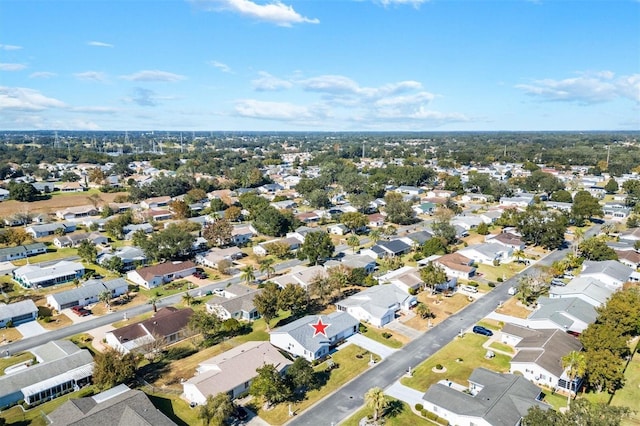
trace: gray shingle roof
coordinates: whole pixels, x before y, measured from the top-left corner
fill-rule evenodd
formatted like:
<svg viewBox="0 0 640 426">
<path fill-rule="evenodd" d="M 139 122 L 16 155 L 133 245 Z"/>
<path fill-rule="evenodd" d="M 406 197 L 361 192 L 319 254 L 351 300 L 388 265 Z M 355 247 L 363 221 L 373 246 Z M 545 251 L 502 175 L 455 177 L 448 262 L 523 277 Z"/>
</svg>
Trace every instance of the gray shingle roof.
<svg viewBox="0 0 640 426">
<path fill-rule="evenodd" d="M 30 299 L 27 299 L 22 301 L 5 305 L 0 303 L 0 320 L 13 318 L 30 313 L 38 312 L 38 309 L 34 302 Z"/>
<path fill-rule="evenodd" d="M 562 357 L 573 351 L 578 351 L 582 350 L 582 346 L 578 339 L 560 330 L 556 329 L 549 330 L 541 329 L 532 334 L 525 337 L 516 345 L 519 351 L 511 361 L 512 363 L 529 362 L 533 362 L 540 366 L 557 377 L 561 376 L 564 370 L 562 366 Z"/>
<path fill-rule="evenodd" d="M 584 276 L 592 274 L 597 274 L 601 273 L 613 278 L 621 283 L 627 281 L 633 271 L 631 268 L 615 260 L 609 260 L 607 261 L 585 261 L 583 264 L 583 270 L 580 274 Z"/>
<path fill-rule="evenodd" d="M 547 297 L 540 297 L 538 301 L 540 307 L 528 318 L 533 319 L 549 319 L 563 327 L 570 327 L 574 321 L 569 317 L 571 316 L 580 320 L 588 324 L 596 321 L 597 314 L 595 308 L 590 304 L 578 298 L 572 297 L 556 299 L 551 299 Z"/>
</svg>

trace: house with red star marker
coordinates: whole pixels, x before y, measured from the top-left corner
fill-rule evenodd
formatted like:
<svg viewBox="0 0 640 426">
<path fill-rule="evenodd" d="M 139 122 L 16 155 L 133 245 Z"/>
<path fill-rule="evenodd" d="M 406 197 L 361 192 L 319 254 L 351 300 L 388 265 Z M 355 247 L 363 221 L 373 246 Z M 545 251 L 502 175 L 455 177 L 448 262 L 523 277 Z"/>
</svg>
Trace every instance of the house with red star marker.
<svg viewBox="0 0 640 426">
<path fill-rule="evenodd" d="M 275 346 L 295 356 L 301 356 L 310 361 L 322 358 L 329 354 L 334 347 L 344 340 L 357 332 L 359 321 L 345 312 L 335 312 L 328 315 L 312 315 L 301 318 L 286 325 L 273 330 L 270 334 L 270 342 Z"/>
</svg>

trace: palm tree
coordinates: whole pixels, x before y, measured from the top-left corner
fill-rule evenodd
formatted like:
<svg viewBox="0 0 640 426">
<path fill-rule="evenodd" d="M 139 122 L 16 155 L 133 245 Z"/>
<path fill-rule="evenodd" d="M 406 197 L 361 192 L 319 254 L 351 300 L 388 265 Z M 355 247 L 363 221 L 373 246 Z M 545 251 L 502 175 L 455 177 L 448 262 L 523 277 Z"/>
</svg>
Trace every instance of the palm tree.
<svg viewBox="0 0 640 426">
<path fill-rule="evenodd" d="M 274 262 L 274 258 L 264 258 L 266 259 L 262 259 L 259 263 L 259 269 L 261 273 L 265 273 L 268 281 L 271 277 L 271 274 L 275 273 L 275 269 L 273 266 Z"/>
<path fill-rule="evenodd" d="M 432 313 L 430 309 L 427 304 L 420 302 L 415 307 L 415 313 L 424 319 L 428 318 L 432 316 Z"/>
<path fill-rule="evenodd" d="M 576 228 L 574 232 L 574 236 L 573 247 L 574 253 L 578 254 L 579 247 L 578 247 L 580 243 L 581 243 L 584 236 L 585 232 L 584 230 L 580 228 Z"/>
<path fill-rule="evenodd" d="M 523 250 L 521 249 L 515 250 L 513 254 L 516 259 L 518 263 L 520 263 L 522 259 L 526 258 L 526 256 Z"/>
<path fill-rule="evenodd" d="M 190 293 L 186 292 L 182 297 L 182 299 L 185 303 L 187 306 L 191 306 L 192 301 L 193 303 L 194 298 Z"/>
<path fill-rule="evenodd" d="M 569 378 L 569 390 L 567 404 L 568 408 L 570 404 L 571 394 L 573 390 L 575 379 L 584 375 L 586 368 L 586 363 L 585 358 L 583 353 L 576 351 L 572 351 L 565 355 L 562 359 L 562 364 L 563 368 L 567 370 L 567 374 Z M 575 389 L 575 393 L 577 393 L 577 389 Z"/>
<path fill-rule="evenodd" d="M 365 402 L 369 408 L 373 409 L 373 419 L 375 423 L 385 407 L 386 403 L 386 399 L 382 389 L 379 387 L 375 387 L 370 389 L 366 392 L 364 396 Z"/>
<path fill-rule="evenodd" d="M 109 310 L 110 308 L 111 293 L 110 292 L 105 290 L 99 294 L 99 301 L 104 302 L 105 304 L 106 309 Z"/>
<path fill-rule="evenodd" d="M 368 237 L 374 244 L 381 240 L 381 233 L 378 229 L 374 229 L 369 232 Z"/>
<path fill-rule="evenodd" d="M 356 251 L 360 244 L 360 241 L 358 237 L 355 235 L 350 235 L 352 236 L 348 237 L 346 241 L 348 245 L 352 248 L 354 255 Z"/>
<path fill-rule="evenodd" d="M 157 305 L 159 302 L 159 297 L 155 296 L 151 296 L 148 301 L 147 303 L 152 305 L 154 313 L 155 312 L 157 312 Z"/>
<path fill-rule="evenodd" d="M 241 270 L 241 278 L 247 283 L 245 284 L 249 284 L 255 280 L 255 276 L 254 267 L 250 265 L 248 265 Z"/>
</svg>

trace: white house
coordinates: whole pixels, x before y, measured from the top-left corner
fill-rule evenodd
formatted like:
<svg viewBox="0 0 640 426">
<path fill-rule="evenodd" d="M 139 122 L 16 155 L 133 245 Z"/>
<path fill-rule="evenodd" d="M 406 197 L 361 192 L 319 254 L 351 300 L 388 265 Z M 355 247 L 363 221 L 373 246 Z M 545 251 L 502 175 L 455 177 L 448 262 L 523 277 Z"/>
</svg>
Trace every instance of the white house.
<svg viewBox="0 0 640 426">
<path fill-rule="evenodd" d="M 196 270 L 196 264 L 192 261 L 187 261 L 183 262 L 165 262 L 157 265 L 145 267 L 127 272 L 127 279 L 137 284 L 149 289 L 154 288 L 177 279 L 192 275 Z"/>
<path fill-rule="evenodd" d="M 409 266 L 405 266 L 389 272 L 377 278 L 380 283 L 386 283 L 394 285 L 401 289 L 403 291 L 408 293 L 412 289 L 417 291 L 424 283 L 417 268 Z"/>
<path fill-rule="evenodd" d="M 275 346 L 286 351 L 295 356 L 301 356 L 311 361 L 325 357 L 339 343 L 357 332 L 359 321 L 345 312 L 335 312 L 328 315 L 316 315 L 306 316 L 274 330 L 270 334 L 270 342 Z M 320 323 L 327 325 L 325 335 L 317 333 L 314 326 Z"/>
<path fill-rule="evenodd" d="M 124 294 L 128 291 L 128 284 L 122 277 L 107 281 L 97 280 L 91 280 L 81 283 L 79 287 L 65 291 L 49 294 L 46 299 L 48 305 L 59 312 L 64 309 L 70 308 L 74 306 L 84 306 L 98 302 L 101 294 L 108 291 L 112 299 Z"/>
<path fill-rule="evenodd" d="M 26 288 L 36 288 L 45 287 L 68 282 L 81 278 L 84 274 L 85 268 L 80 262 L 61 261 L 56 263 L 45 266 L 33 265 L 29 264 L 18 268 L 13 271 L 13 279 Z"/>
<path fill-rule="evenodd" d="M 568 298 L 577 298 L 581 299 L 595 307 L 602 306 L 615 291 L 614 287 L 608 286 L 599 280 L 589 277 L 580 276 L 573 279 L 565 286 L 551 286 L 549 293 L 549 297 L 553 299 Z"/>
<path fill-rule="evenodd" d="M 510 260 L 513 252 L 513 249 L 497 243 L 486 243 L 474 245 L 460 249 L 458 252 L 464 256 L 471 259 L 475 262 L 489 265 L 493 265 L 495 260 L 496 261 L 502 262 Z"/>
<path fill-rule="evenodd" d="M 217 316 L 223 320 L 234 318 L 239 320 L 252 321 L 260 317 L 253 301 L 255 297 L 261 293 L 263 289 L 255 289 L 244 286 L 240 286 L 244 287 L 245 291 L 240 291 L 241 294 L 232 293 L 233 289 L 230 291 L 224 290 L 224 297 L 215 296 L 208 300 L 205 305 L 208 312 Z M 231 287 L 240 287 L 239 285 Z"/>
<path fill-rule="evenodd" d="M 550 298 L 542 296 L 538 300 L 538 308 L 528 317 L 527 323 L 531 328 L 540 329 L 547 329 L 556 328 L 565 331 L 569 331 L 577 333 L 581 333 L 587 326 L 595 321 L 597 317 L 597 313 L 594 306 L 579 298 Z"/>
<path fill-rule="evenodd" d="M 441 267 L 449 278 L 459 278 L 468 280 L 475 275 L 476 268 L 472 266 L 473 260 L 457 252 L 447 254 L 439 257 L 433 261 L 434 265 Z"/>
<path fill-rule="evenodd" d="M 273 365 L 279 373 L 283 374 L 292 363 L 268 342 L 250 341 L 211 358 L 199 364 L 193 377 L 183 383 L 183 396 L 191 404 L 204 405 L 208 396 L 214 396 L 220 393 L 229 394 L 234 399 L 247 394 L 252 381 L 257 375 L 256 370 L 266 365 Z"/>
<path fill-rule="evenodd" d="M 221 261 L 226 260 L 232 262 L 243 257 L 243 253 L 237 246 L 233 246 L 226 248 L 219 248 L 215 247 L 206 252 L 197 254 L 195 257 L 195 262 L 210 268 L 218 268 L 218 265 Z"/>
<path fill-rule="evenodd" d="M 582 270 L 579 276 L 593 278 L 615 288 L 619 288 L 627 281 L 628 281 L 633 271 L 633 269 L 615 260 L 608 260 L 606 261 L 585 261 L 582 266 Z"/>
<path fill-rule="evenodd" d="M 19 302 L 8 304 L 0 304 L 0 327 L 6 327 L 9 323 L 14 326 L 37 319 L 38 313 L 38 309 L 34 302 L 30 299 L 27 299 Z"/>
<path fill-rule="evenodd" d="M 408 312 L 412 306 L 417 303 L 416 296 L 411 295 L 394 285 L 377 285 L 350 296 L 336 303 L 337 311 L 346 312 L 360 321 L 366 322 L 377 327 L 382 327 L 395 319 L 395 314 L 399 311 Z"/>
</svg>

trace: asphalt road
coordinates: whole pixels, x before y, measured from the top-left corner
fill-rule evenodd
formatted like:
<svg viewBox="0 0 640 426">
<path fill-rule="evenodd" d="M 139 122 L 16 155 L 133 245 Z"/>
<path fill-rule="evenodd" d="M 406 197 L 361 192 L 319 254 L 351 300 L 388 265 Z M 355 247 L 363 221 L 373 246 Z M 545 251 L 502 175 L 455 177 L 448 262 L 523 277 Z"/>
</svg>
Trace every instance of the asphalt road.
<svg viewBox="0 0 640 426">
<path fill-rule="evenodd" d="M 402 377 L 408 370 L 415 367 L 454 339 L 462 330 L 467 331 L 478 321 L 497 308 L 499 303 L 511 297 L 508 293 L 509 288 L 517 285 L 519 278 L 524 275 L 537 274 L 540 267 L 549 266 L 555 261 L 564 258 L 572 248 L 554 251 L 537 263 L 499 285 L 490 292 L 439 324 L 381 362 L 312 407 L 289 421 L 287 425 L 336 425 L 364 405 L 364 394 L 372 387 L 386 388 Z M 594 226 L 585 235 L 585 239 L 599 231 L 600 226 Z"/>
</svg>

